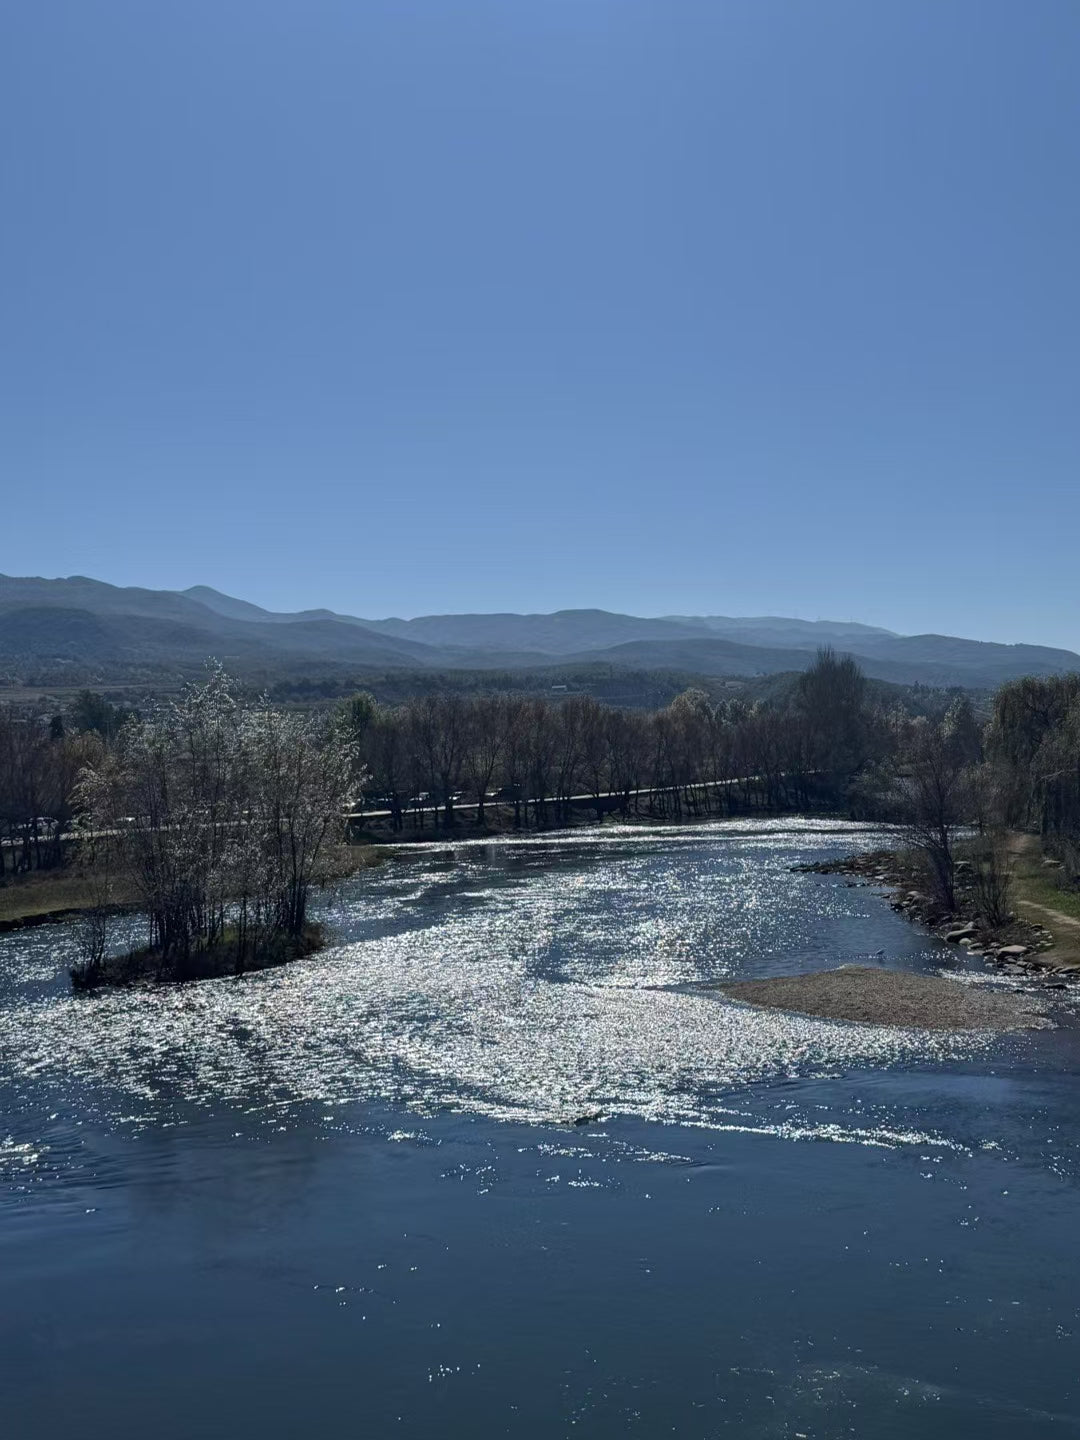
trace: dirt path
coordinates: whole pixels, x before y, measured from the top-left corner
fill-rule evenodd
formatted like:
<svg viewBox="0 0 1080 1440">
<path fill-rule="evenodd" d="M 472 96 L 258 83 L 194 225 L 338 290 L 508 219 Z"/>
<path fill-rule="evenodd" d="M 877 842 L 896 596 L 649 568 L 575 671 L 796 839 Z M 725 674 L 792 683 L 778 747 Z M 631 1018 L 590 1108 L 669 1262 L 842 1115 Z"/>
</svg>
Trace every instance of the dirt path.
<svg viewBox="0 0 1080 1440">
<path fill-rule="evenodd" d="M 1018 898 L 1016 905 L 1025 912 L 1037 912 L 1039 916 L 1051 923 L 1052 929 L 1056 932 L 1060 930 L 1070 932 L 1080 940 L 1080 920 L 1066 914 L 1041 903 Z"/>
<path fill-rule="evenodd" d="M 1023 892 L 1025 880 L 1037 880 L 1042 866 L 1042 848 L 1037 837 L 1029 834 L 1014 833 L 1009 839 L 1009 849 L 1016 865 L 1015 889 L 1017 893 L 1014 903 L 1019 913 L 1046 926 L 1054 937 L 1055 942 L 1052 949 L 1044 952 L 1043 959 L 1050 968 L 1080 968 L 1080 919 L 1044 902 L 1025 898 Z"/>
<path fill-rule="evenodd" d="M 1051 969 L 1080 971 L 1080 920 L 1041 903 L 1017 898 L 1016 908 L 1024 917 L 1044 923 L 1054 937 L 1054 946 L 1042 953 L 1041 962 Z"/>
</svg>

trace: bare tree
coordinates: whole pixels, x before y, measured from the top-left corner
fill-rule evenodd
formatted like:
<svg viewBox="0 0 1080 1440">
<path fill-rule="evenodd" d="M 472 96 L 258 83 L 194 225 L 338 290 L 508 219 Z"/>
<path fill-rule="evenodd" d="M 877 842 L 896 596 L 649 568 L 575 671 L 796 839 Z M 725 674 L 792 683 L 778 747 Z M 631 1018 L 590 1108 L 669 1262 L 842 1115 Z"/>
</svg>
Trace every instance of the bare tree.
<svg viewBox="0 0 1080 1440">
<path fill-rule="evenodd" d="M 1010 907 L 1013 877 L 1013 862 L 1005 834 L 999 831 L 985 836 L 973 854 L 973 884 L 979 915 L 991 927 L 996 928 L 1005 925 L 1012 918 Z"/>
<path fill-rule="evenodd" d="M 109 917 L 111 913 L 114 894 L 113 864 L 115 849 L 111 835 L 96 835 L 83 820 L 81 826 L 85 832 L 80 838 L 80 855 L 85 868 L 90 903 L 80 915 L 76 930 L 76 944 L 80 959 L 76 971 L 87 985 L 96 984 L 101 975 L 107 950 Z"/>
<path fill-rule="evenodd" d="M 936 897 L 947 911 L 955 909 L 955 840 L 958 827 L 971 821 L 973 812 L 972 777 L 966 749 L 946 723 L 922 719 L 913 727 L 910 752 L 896 777 L 894 792 L 899 816 L 910 847 L 923 856 Z"/>
<path fill-rule="evenodd" d="M 469 706 L 466 722 L 465 770 L 468 777 L 469 786 L 477 801 L 477 825 L 483 829 L 485 822 L 485 801 L 505 749 L 507 726 L 507 702 L 503 695 L 484 695 L 475 698 Z"/>
<path fill-rule="evenodd" d="M 830 646 L 818 651 L 815 661 L 799 678 L 796 691 L 797 705 L 805 718 L 808 734 L 808 759 L 811 769 L 847 775 L 854 772 L 865 758 L 866 724 L 865 699 L 866 682 L 862 671 L 851 656 L 839 657 Z"/>
<path fill-rule="evenodd" d="M 111 861 L 135 891 L 149 915 L 151 948 L 159 957 L 161 971 L 181 980 L 191 974 L 194 957 L 225 943 L 230 947 L 238 971 L 278 940 L 296 947 L 304 939 L 310 888 L 325 876 L 321 866 L 330 834 L 343 828 L 345 810 L 357 777 L 355 745 L 344 724 L 321 717 L 240 704 L 224 671 L 214 666 L 205 685 L 193 687 L 156 718 L 128 721 L 109 748 L 82 776 L 78 794 L 100 859 L 105 836 L 111 838 Z M 88 940 L 89 958 L 100 967 L 100 938 Z"/>
</svg>

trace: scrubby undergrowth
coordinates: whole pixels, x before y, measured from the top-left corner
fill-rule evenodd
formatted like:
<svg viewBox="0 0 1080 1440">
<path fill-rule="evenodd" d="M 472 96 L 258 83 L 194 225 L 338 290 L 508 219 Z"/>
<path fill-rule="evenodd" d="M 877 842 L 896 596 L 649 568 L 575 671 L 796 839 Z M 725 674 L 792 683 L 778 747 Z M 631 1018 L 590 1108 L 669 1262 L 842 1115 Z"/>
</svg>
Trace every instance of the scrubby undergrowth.
<svg viewBox="0 0 1080 1440">
<path fill-rule="evenodd" d="M 78 991 L 106 987 L 179 983 L 246 974 L 291 962 L 324 948 L 327 939 L 321 924 L 308 923 L 299 937 L 276 932 L 257 948 L 241 947 L 238 933 L 231 929 L 215 944 L 194 950 L 185 956 L 166 956 L 158 949 L 147 947 L 115 957 L 108 957 L 96 964 L 80 964 L 70 968 L 71 983 Z"/>
</svg>

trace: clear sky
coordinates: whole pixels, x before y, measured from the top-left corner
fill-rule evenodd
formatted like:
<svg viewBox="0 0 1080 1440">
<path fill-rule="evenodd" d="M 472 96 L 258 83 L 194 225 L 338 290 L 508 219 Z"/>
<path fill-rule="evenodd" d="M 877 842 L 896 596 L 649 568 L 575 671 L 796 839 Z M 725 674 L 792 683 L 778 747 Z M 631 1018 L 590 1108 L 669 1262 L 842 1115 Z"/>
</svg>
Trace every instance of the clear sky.
<svg viewBox="0 0 1080 1440">
<path fill-rule="evenodd" d="M 1073 0 L 234 0 L 8 0 L 0 19 L 0 570 L 176 588 L 204 582 L 279 609 L 323 605 L 368 616 L 594 605 L 640 613 L 775 613 L 865 620 L 898 629 L 1080 646 L 1080 11 Z"/>
</svg>

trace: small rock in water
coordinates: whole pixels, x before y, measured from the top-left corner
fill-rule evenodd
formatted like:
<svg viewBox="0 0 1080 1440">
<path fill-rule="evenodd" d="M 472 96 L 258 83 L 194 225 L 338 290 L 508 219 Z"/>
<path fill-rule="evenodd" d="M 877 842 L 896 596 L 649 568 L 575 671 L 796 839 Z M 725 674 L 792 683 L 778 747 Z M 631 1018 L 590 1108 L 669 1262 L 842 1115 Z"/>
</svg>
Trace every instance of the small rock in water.
<svg viewBox="0 0 1080 1440">
<path fill-rule="evenodd" d="M 976 925 L 974 921 L 969 921 L 963 925 L 950 930 L 945 934 L 944 939 L 950 943 L 960 943 L 964 937 L 975 935 Z"/>
</svg>

